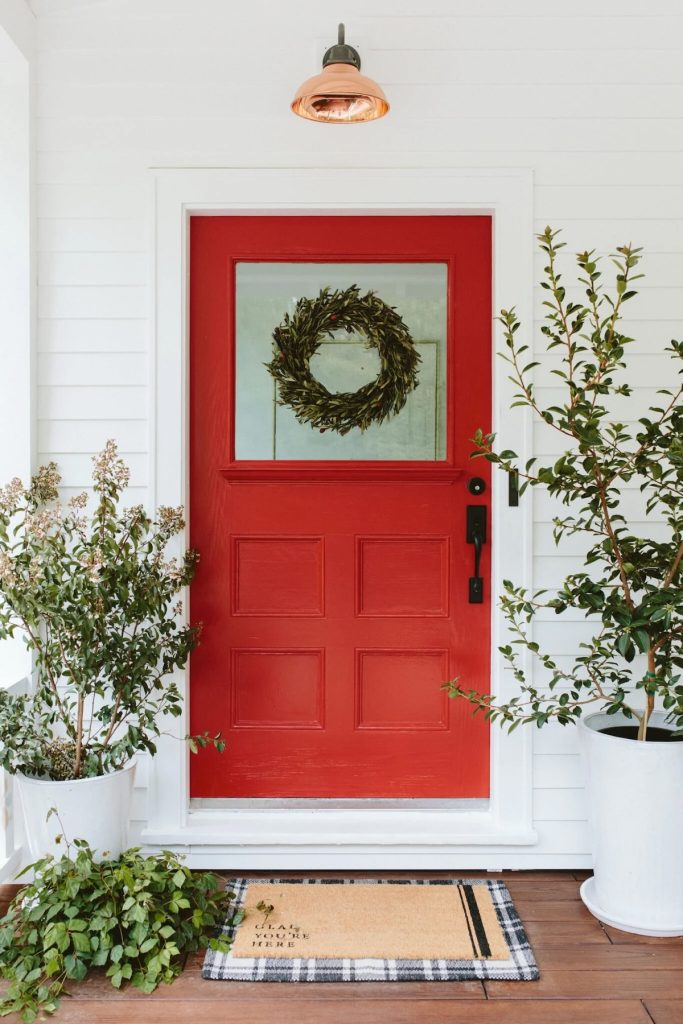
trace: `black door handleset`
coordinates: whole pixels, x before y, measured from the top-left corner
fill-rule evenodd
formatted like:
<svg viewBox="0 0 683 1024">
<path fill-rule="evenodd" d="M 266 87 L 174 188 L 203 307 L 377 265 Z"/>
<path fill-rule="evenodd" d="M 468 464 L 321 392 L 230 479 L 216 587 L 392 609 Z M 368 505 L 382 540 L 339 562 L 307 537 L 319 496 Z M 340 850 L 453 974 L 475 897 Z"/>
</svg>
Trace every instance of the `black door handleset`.
<svg viewBox="0 0 683 1024">
<path fill-rule="evenodd" d="M 483 579 L 480 574 L 480 563 L 483 544 L 487 542 L 487 508 L 483 505 L 468 505 L 466 519 L 466 542 L 474 546 L 474 574 L 469 579 L 469 603 L 474 604 L 483 603 L 484 595 Z"/>
</svg>

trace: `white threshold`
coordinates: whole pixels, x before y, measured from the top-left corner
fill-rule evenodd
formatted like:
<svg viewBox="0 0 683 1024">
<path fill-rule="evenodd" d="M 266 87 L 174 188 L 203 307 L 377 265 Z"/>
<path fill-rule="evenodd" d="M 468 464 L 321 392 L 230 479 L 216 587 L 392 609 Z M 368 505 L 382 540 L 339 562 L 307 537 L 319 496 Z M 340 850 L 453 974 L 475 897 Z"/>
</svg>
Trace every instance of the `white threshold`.
<svg viewBox="0 0 683 1024">
<path fill-rule="evenodd" d="M 214 809 L 198 808 L 188 810 L 183 823 L 176 828 L 148 827 L 142 831 L 142 840 L 147 846 L 183 849 L 189 853 L 210 850 L 218 856 L 268 849 L 275 861 L 280 851 L 307 848 L 312 852 L 341 852 L 372 848 L 389 854 L 402 846 L 423 851 L 465 847 L 530 846 L 538 841 L 536 830 L 528 827 L 512 827 L 497 820 L 493 811 L 487 808 L 472 810 L 437 807 L 407 807 L 403 801 L 401 807 L 310 807 L 218 808 Z"/>
</svg>

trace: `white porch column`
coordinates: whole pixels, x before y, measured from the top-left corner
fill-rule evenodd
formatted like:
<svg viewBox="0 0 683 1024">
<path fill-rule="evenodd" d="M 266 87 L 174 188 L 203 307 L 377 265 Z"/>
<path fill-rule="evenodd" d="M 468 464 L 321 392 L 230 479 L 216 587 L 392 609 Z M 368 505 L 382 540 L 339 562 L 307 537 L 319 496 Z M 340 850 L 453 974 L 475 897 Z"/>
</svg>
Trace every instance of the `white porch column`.
<svg viewBox="0 0 683 1024">
<path fill-rule="evenodd" d="M 32 174 L 32 81 L 35 20 L 24 0 L 0 0 L 0 487 L 15 475 L 27 480 L 32 468 L 34 421 L 33 380 L 33 335 L 34 303 Z M 28 655 L 21 640 L 0 642 L 0 686 L 10 685 L 30 671 Z"/>
</svg>

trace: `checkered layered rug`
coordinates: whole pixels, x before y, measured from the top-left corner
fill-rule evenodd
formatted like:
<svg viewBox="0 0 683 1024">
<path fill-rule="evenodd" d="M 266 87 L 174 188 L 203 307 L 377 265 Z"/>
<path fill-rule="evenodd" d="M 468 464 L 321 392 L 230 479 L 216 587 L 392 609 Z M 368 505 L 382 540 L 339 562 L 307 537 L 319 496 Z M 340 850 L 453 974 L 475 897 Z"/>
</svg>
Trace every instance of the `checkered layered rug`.
<svg viewBox="0 0 683 1024">
<path fill-rule="evenodd" d="M 221 935 L 232 943 L 228 954 L 207 950 L 201 976 L 208 980 L 284 982 L 534 980 L 540 976 L 527 936 L 504 883 L 496 880 L 408 880 L 241 878 L 228 881 L 227 888 L 236 894 Z"/>
</svg>

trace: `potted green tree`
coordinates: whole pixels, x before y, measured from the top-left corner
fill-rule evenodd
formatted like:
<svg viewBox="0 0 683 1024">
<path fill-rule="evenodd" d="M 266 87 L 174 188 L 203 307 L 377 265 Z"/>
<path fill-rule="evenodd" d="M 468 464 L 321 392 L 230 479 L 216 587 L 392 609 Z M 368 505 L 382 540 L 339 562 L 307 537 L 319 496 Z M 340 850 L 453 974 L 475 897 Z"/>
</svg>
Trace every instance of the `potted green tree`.
<svg viewBox="0 0 683 1024">
<path fill-rule="evenodd" d="M 27 488 L 17 478 L 0 490 L 0 639 L 22 634 L 33 656 L 35 680 L 30 693 L 16 696 L 0 690 L 0 766 L 15 776 L 23 805 L 29 848 L 35 858 L 54 851 L 54 842 L 63 830 L 69 838 L 87 839 L 92 847 L 116 857 L 125 848 L 136 752 L 153 752 L 165 718 L 181 714 L 181 694 L 172 677 L 173 670 L 184 665 L 198 638 L 198 628 L 182 624 L 179 595 L 192 579 L 198 555 L 189 550 L 181 561 L 166 558 L 168 542 L 184 528 L 182 508 L 161 507 L 153 520 L 140 505 L 124 508 L 120 501 L 130 475 L 112 440 L 93 460 L 94 506 L 89 514 L 87 493 L 74 496 L 65 507 L 58 501 L 60 477 L 54 462 L 39 469 Z M 207 735 L 189 739 L 192 749 L 207 745 Z M 219 736 L 211 741 L 222 748 Z"/>
<path fill-rule="evenodd" d="M 552 373 L 564 392 L 559 404 L 545 407 L 538 399 L 527 345 L 518 341 L 519 322 L 514 309 L 500 311 L 512 380 L 518 390 L 513 405 L 526 406 L 553 432 L 561 436 L 564 450 L 551 466 L 531 459 L 521 468 L 516 452 L 497 448 L 495 436 L 477 432 L 475 454 L 519 477 L 519 491 L 543 487 L 559 504 L 554 523 L 555 543 L 577 534 L 584 539 L 584 564 L 551 591 L 532 592 L 505 580 L 502 602 L 512 641 L 501 648 L 519 683 L 519 693 L 506 703 L 466 688 L 457 679 L 449 685 L 451 695 L 472 702 L 475 710 L 513 730 L 522 723 L 579 725 L 587 772 L 587 790 L 593 837 L 594 874 L 582 887 L 583 902 L 599 919 L 627 931 L 659 935 L 683 933 L 683 812 L 682 800 L 683 740 L 683 686 L 678 672 L 683 665 L 683 409 L 680 385 L 660 391 L 661 398 L 633 424 L 632 404 L 621 421 L 614 407 L 633 393 L 621 376 L 630 339 L 619 330 L 623 307 L 633 296 L 641 250 L 626 246 L 617 249 L 615 289 L 611 295 L 602 285 L 599 262 L 592 251 L 577 255 L 584 301 L 569 299 L 558 270 L 559 234 L 548 228 L 537 238 L 547 259 L 542 286 L 547 293 L 544 333 Z M 569 668 L 542 651 L 532 637 L 532 624 L 538 609 L 552 609 L 558 616 L 573 608 L 592 628 Z M 683 342 L 671 341 L 672 381 L 682 372 Z M 537 671 L 530 677 L 521 667 L 519 652 L 531 651 Z M 639 532 L 632 524 L 647 523 Z"/>
</svg>

